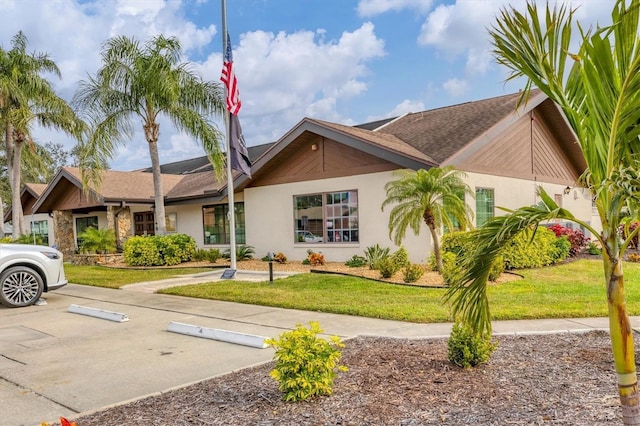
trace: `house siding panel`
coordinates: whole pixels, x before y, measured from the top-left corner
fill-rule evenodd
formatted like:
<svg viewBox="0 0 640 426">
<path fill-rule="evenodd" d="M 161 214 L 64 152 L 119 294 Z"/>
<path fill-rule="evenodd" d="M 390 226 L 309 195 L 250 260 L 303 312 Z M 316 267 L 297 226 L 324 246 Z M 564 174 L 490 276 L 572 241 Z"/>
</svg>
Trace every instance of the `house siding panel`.
<svg viewBox="0 0 640 426">
<path fill-rule="evenodd" d="M 300 145 L 296 151 L 289 155 L 278 159 L 278 164 L 274 165 L 267 176 L 260 176 L 250 183 L 249 187 L 256 187 L 296 182 L 340 177 L 394 170 L 400 167 L 381 158 L 373 156 L 331 140 L 317 136 L 308 139 L 305 143 Z"/>
<path fill-rule="evenodd" d="M 459 164 L 454 164 L 457 168 L 472 172 L 492 174 L 500 176 L 527 179 L 553 183 L 574 184 L 579 174 L 572 166 L 567 157 L 558 146 L 555 136 L 543 118 L 540 114 L 534 113 L 533 119 L 528 115 L 522 117 L 518 120 L 507 130 L 476 152 L 473 157 Z"/>
</svg>

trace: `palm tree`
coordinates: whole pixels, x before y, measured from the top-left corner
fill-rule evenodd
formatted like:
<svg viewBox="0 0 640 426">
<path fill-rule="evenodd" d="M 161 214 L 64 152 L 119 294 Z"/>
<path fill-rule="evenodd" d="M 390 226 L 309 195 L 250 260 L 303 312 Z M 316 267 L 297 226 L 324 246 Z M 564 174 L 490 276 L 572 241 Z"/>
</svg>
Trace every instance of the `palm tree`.
<svg viewBox="0 0 640 426">
<path fill-rule="evenodd" d="M 0 128 L 3 132 L 9 179 L 12 195 L 13 238 L 17 239 L 20 235 L 27 234 L 20 199 L 22 155 L 25 147 L 35 151 L 36 147 L 31 135 L 31 128 L 35 122 L 41 126 L 61 130 L 79 139 L 84 126 L 72 109 L 63 99 L 56 95 L 51 85 L 41 74 L 48 72 L 60 77 L 60 70 L 47 54 L 39 53 L 30 54 L 26 52 L 27 38 L 21 31 L 13 37 L 11 50 L 7 51 L 0 48 Z"/>
<path fill-rule="evenodd" d="M 441 168 L 421 169 L 416 171 L 408 170 L 401 170 L 395 173 L 398 179 L 387 183 L 385 187 L 387 197 L 381 206 L 383 210 L 388 204 L 396 204 L 390 212 L 388 227 L 390 236 L 396 245 L 400 245 L 406 234 L 407 228 L 411 229 L 418 236 L 423 220 L 429 229 L 432 239 L 435 259 L 439 271 L 443 271 L 442 256 L 438 235 L 443 225 L 449 228 L 454 228 L 453 218 L 463 230 L 470 225 L 472 213 L 469 207 L 464 200 L 465 195 L 474 196 L 471 190 L 464 180 L 465 174 L 451 166 Z"/>
<path fill-rule="evenodd" d="M 503 10 L 491 31 L 496 59 L 511 70 L 510 79 L 527 77 L 527 84 L 520 101 L 525 102 L 531 87 L 535 85 L 561 108 L 574 132 L 587 164 L 582 181 L 591 190 L 599 215 L 602 228 L 601 234 L 557 205 L 545 192 L 539 189 L 541 201 L 537 206 L 521 208 L 505 216 L 493 218 L 483 228 L 476 230 L 477 252 L 466 261 L 463 277 L 447 292 L 454 312 L 475 327 L 476 332 L 491 332 L 490 317 L 486 293 L 486 280 L 489 266 L 502 247 L 522 230 L 533 230 L 541 222 L 555 218 L 576 222 L 590 231 L 603 247 L 603 269 L 607 295 L 611 341 L 624 420 L 625 424 L 640 424 L 640 396 L 638 392 L 632 331 L 625 302 L 623 259 L 626 250 L 638 230 L 630 232 L 623 241 L 618 232 L 619 227 L 639 217 L 640 185 L 640 165 L 638 161 L 640 110 L 640 41 L 639 36 L 640 0 L 617 0 L 612 11 L 612 26 L 585 32 L 581 27 L 579 50 L 570 53 L 573 12 L 565 7 L 546 8 L 546 14 L 540 15 L 534 2 L 528 3 L 526 12 L 522 13 L 511 7 Z M 566 68 L 568 59 L 572 66 Z"/>
<path fill-rule="evenodd" d="M 103 65 L 97 72 L 96 76 L 81 82 L 73 102 L 78 109 L 85 112 L 92 127 L 91 135 L 83 146 L 80 162 L 85 188 L 91 185 L 99 185 L 101 172 L 105 163 L 115 155 L 115 149 L 126 138 L 131 138 L 134 132 L 132 123 L 137 117 L 141 120 L 151 159 L 154 187 L 157 234 L 162 235 L 166 234 L 165 214 L 158 148 L 159 129 L 158 116 L 164 114 L 176 128 L 200 141 L 218 173 L 223 173 L 222 160 L 219 144 L 221 139 L 220 132 L 209 121 L 211 114 L 222 114 L 225 107 L 222 87 L 218 84 L 204 81 L 191 70 L 189 63 L 181 63 L 181 45 L 175 37 L 167 38 L 161 35 L 151 38 L 142 47 L 138 41 L 122 36 L 111 38 L 103 45 L 102 52 Z"/>
</svg>

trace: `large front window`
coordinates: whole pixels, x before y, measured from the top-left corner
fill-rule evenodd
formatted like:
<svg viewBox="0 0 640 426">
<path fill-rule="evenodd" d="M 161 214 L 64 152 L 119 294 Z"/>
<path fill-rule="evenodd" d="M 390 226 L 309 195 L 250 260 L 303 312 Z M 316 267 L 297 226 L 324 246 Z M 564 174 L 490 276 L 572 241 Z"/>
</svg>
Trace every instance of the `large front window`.
<svg viewBox="0 0 640 426">
<path fill-rule="evenodd" d="M 80 217 L 76 218 L 76 232 L 78 237 L 77 240 L 77 247 L 81 247 L 83 240 L 79 237 L 87 228 L 92 227 L 98 230 L 98 220 L 97 216 L 90 216 L 88 217 Z"/>
<path fill-rule="evenodd" d="M 49 241 L 48 222 L 46 219 L 41 221 L 36 221 L 32 222 L 31 230 L 32 234 L 34 234 L 39 237 L 44 245 L 49 245 Z"/>
<path fill-rule="evenodd" d="M 477 227 L 482 226 L 487 220 L 495 216 L 494 209 L 494 190 L 489 188 L 476 188 L 476 223 Z"/>
<path fill-rule="evenodd" d="M 204 244 L 230 244 L 230 226 L 228 214 L 228 204 L 219 204 L 221 205 L 207 206 L 203 207 L 204 235 Z M 245 217 L 244 202 L 235 203 L 235 231 L 236 243 L 242 244 L 246 244 Z"/>
<path fill-rule="evenodd" d="M 344 242 L 359 242 L 358 197 L 357 191 L 341 191 L 335 192 L 294 196 L 294 242 L 303 243 Z"/>
</svg>

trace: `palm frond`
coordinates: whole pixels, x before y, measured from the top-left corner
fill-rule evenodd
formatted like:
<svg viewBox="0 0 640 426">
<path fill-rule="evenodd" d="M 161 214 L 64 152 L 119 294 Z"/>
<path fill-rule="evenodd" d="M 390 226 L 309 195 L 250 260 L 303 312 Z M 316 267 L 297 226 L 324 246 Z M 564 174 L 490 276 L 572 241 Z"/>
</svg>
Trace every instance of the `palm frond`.
<svg viewBox="0 0 640 426">
<path fill-rule="evenodd" d="M 554 219 L 561 219 L 569 221 L 577 220 L 568 210 L 559 207 L 543 188 L 539 187 L 537 192 L 542 201 L 536 206 L 524 207 L 511 211 L 507 215 L 494 217 L 490 219 L 481 227 L 473 231 L 471 237 L 476 245 L 475 251 L 470 255 L 464 258 L 461 265 L 461 272 L 453 281 L 445 296 L 445 300 L 451 303 L 453 316 L 472 326 L 479 333 L 491 333 L 490 309 L 486 293 L 486 287 L 491 266 L 494 261 L 500 254 L 501 250 L 519 234 L 523 232 L 534 232 L 541 223 Z"/>
</svg>

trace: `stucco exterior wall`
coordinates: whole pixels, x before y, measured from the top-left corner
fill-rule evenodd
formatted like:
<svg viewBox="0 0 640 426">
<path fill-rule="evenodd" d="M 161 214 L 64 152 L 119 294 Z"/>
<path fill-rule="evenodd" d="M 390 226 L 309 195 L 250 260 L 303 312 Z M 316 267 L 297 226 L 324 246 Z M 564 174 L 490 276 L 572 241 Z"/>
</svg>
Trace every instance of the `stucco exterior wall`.
<svg viewBox="0 0 640 426">
<path fill-rule="evenodd" d="M 397 248 L 388 235 L 388 216 L 392 206 L 380 210 L 386 194 L 383 186 L 394 177 L 391 171 L 358 176 L 249 188 L 245 190 L 245 199 L 247 243 L 255 248 L 257 257 L 261 257 L 270 252 L 282 251 L 289 259 L 296 260 L 306 259 L 308 249 L 323 253 L 327 261 L 344 261 L 356 254 L 361 256 L 367 247 L 377 244 L 383 247 Z M 358 190 L 360 242 L 354 243 L 294 243 L 294 223 L 293 196 L 298 195 L 347 190 Z M 562 199 L 562 207 L 569 209 L 576 217 L 587 222 L 592 222 L 591 199 L 587 191 L 580 188 L 570 188 L 569 194 L 564 194 L 565 185 L 542 183 L 521 179 L 500 177 L 469 172 L 466 180 L 473 192 L 477 188 L 494 188 L 495 215 L 505 214 L 497 207 L 505 207 L 511 209 L 534 204 L 539 201 L 535 194 L 536 185 L 542 185 L 552 198 L 558 193 Z M 427 228 L 424 224 L 417 236 L 409 229 L 403 243 L 413 263 L 425 263 L 432 250 L 431 237 Z M 474 198 L 467 201 L 475 215 L 476 204 Z"/>
<path fill-rule="evenodd" d="M 589 223 L 599 232 L 600 228 L 599 222 L 593 218 L 592 213 L 591 197 L 587 189 L 569 186 L 569 194 L 564 194 L 567 185 L 538 182 L 521 179 L 501 177 L 490 175 L 474 173 L 467 173 L 467 183 L 475 193 L 475 188 L 493 188 L 495 197 L 495 216 L 506 214 L 497 207 L 513 209 L 538 203 L 540 199 L 536 195 L 536 187 L 542 186 L 550 197 L 559 196 L 562 202 L 560 206 L 571 211 L 579 219 Z M 467 200 L 475 216 L 476 205 L 474 200 Z"/>
<path fill-rule="evenodd" d="M 381 206 L 385 196 L 384 186 L 393 176 L 391 171 L 364 175 L 329 179 L 318 181 L 310 181 L 245 189 L 245 200 L 247 243 L 255 248 L 257 257 L 261 257 L 270 252 L 283 252 L 290 260 L 302 260 L 306 258 L 308 249 L 322 253 L 327 261 L 346 261 L 354 255 L 363 255 L 363 251 L 368 247 L 376 244 L 393 249 L 397 248 L 388 237 L 388 214 L 390 207 L 381 212 Z M 358 190 L 359 242 L 339 243 L 295 243 L 293 200 L 294 195 L 299 195 L 348 190 Z M 426 260 L 430 243 L 430 237 L 425 227 L 418 238 L 410 232 L 403 243 L 409 254 L 412 262 L 418 263 Z"/>
</svg>

